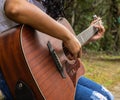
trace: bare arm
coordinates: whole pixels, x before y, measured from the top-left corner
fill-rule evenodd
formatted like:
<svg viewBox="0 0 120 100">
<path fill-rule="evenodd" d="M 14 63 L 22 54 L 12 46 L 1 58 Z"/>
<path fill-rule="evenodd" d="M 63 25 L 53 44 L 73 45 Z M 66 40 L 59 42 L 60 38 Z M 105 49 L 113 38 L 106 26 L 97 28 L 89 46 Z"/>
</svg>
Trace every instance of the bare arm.
<svg viewBox="0 0 120 100">
<path fill-rule="evenodd" d="M 47 34 L 58 38 L 62 40 L 64 40 L 69 39 L 72 34 L 70 34 L 70 32 L 61 25 L 51 18 L 37 7 L 34 5 L 30 3 L 25 0 L 6 0 L 9 2 L 6 2 L 6 8 L 5 6 L 6 15 L 11 19 L 19 23 L 21 23 L 29 25 L 38 30 L 42 32 L 47 33 Z"/>
<path fill-rule="evenodd" d="M 80 44 L 73 34 L 66 28 L 62 25 L 57 22 L 42 11 L 37 7 L 34 5 L 30 3 L 25 0 L 6 0 L 5 8 L 5 12 L 7 16 L 8 17 L 14 21 L 16 21 L 16 22 L 25 24 L 29 25 L 38 30 L 52 36 L 62 40 L 65 44 L 65 45 L 70 51 L 74 56 L 74 57 L 78 57 L 81 46 Z"/>
</svg>

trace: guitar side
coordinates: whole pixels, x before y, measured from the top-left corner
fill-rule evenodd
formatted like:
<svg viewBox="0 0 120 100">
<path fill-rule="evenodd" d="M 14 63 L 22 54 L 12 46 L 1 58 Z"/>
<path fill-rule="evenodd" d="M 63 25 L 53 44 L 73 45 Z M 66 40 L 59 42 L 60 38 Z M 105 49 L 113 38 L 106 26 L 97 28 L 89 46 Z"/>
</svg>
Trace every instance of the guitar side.
<svg viewBox="0 0 120 100">
<path fill-rule="evenodd" d="M 2 71 L 8 85 L 14 99 L 16 99 L 16 94 L 15 90 L 19 87 L 16 87 L 17 83 L 21 80 L 25 82 L 30 88 L 32 88 L 33 93 L 34 91 L 34 96 L 35 96 L 37 100 L 44 100 L 44 98 L 37 87 L 37 86 L 31 74 L 28 66 L 25 60 L 22 50 L 20 40 L 21 27 L 19 26 L 10 30 L 0 34 L 0 68 Z M 29 100 L 33 100 L 32 98 Z"/>
</svg>

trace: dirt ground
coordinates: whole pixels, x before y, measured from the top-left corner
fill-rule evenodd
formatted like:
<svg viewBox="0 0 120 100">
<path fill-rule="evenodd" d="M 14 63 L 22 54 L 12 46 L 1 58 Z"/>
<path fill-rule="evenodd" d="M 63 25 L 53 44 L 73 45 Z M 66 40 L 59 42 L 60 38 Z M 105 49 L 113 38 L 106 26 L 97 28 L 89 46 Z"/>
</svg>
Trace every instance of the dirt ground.
<svg viewBox="0 0 120 100">
<path fill-rule="evenodd" d="M 113 88 L 112 92 L 114 96 L 114 100 L 120 100 L 120 84 L 119 84 L 114 87 Z"/>
</svg>

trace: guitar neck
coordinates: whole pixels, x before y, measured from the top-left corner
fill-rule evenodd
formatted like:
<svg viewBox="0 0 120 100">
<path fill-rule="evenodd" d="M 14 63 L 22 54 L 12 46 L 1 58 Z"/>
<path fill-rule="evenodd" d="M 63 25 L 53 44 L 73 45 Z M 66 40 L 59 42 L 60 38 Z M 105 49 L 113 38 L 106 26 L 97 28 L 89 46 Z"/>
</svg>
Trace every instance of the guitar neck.
<svg viewBox="0 0 120 100">
<path fill-rule="evenodd" d="M 99 30 L 95 28 L 94 25 L 92 25 L 90 26 L 82 32 L 77 35 L 77 37 L 79 41 L 81 44 L 82 45 L 84 45 L 95 33 Z M 96 25 L 100 24 L 99 23 L 99 21 L 94 24 Z"/>
</svg>

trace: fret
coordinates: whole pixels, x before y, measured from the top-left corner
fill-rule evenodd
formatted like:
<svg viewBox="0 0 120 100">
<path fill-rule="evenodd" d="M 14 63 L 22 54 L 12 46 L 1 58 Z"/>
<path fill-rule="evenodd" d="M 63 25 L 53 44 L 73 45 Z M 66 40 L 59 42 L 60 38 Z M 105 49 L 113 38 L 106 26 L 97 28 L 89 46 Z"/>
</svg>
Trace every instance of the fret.
<svg viewBox="0 0 120 100">
<path fill-rule="evenodd" d="M 77 37 L 79 41 L 81 44 L 82 45 L 84 45 L 95 33 L 99 30 L 95 28 L 94 25 L 96 25 L 100 24 L 100 21 L 99 21 L 97 22 L 93 25 L 90 26 L 85 30 L 77 35 Z"/>
</svg>

